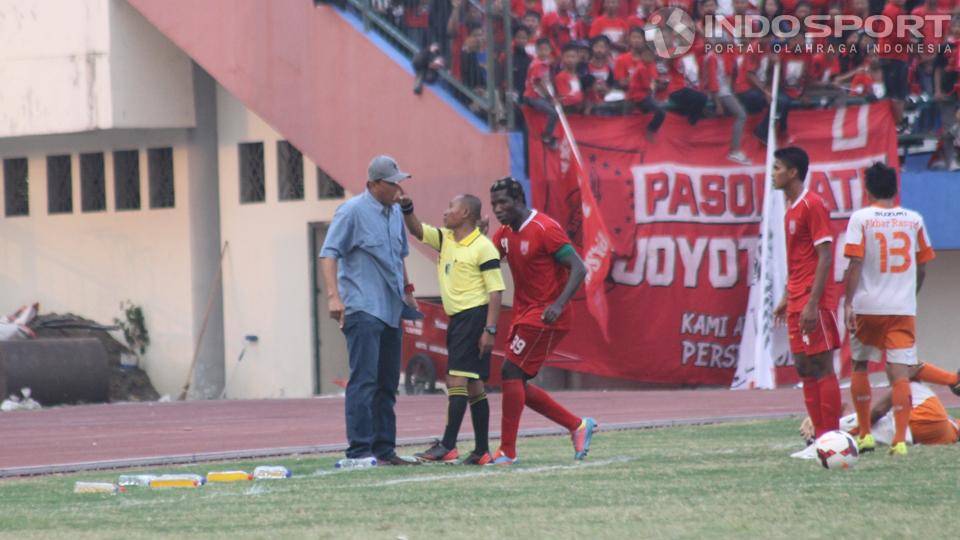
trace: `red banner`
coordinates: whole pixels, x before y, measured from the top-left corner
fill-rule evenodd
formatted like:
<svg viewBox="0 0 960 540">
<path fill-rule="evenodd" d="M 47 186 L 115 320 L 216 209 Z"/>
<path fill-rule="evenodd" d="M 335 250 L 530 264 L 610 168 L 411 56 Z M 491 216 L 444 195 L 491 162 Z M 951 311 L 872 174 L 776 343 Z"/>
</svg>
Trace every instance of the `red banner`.
<svg viewBox="0 0 960 540">
<path fill-rule="evenodd" d="M 583 372 L 655 383 L 729 385 L 734 372 L 748 294 L 749 273 L 755 254 L 763 196 L 764 146 L 747 134 L 742 148 L 755 165 L 740 165 L 728 161 L 731 119 L 707 119 L 690 127 L 685 118 L 670 113 L 652 143 L 643 136 L 649 116 L 605 117 L 570 116 L 570 125 L 578 143 L 593 195 L 612 239 L 614 257 L 605 287 L 609 310 L 609 344 L 596 338 L 600 329 L 585 307 L 582 291 L 574 301 L 575 327 L 556 351 L 552 365 Z M 812 158 L 806 186 L 822 195 L 831 211 L 835 240 L 835 266 L 830 285 L 841 288 L 845 261 L 842 250 L 846 219 L 864 203 L 862 171 L 876 161 L 897 164 L 896 135 L 888 103 L 880 103 L 834 110 L 795 111 L 789 115 L 789 131 L 780 146 L 795 145 L 804 148 Z M 528 139 L 533 205 L 559 221 L 582 251 L 583 225 L 579 185 L 565 173 L 569 157 L 543 146 L 536 135 Z M 541 133 L 545 118 L 526 110 L 529 134 Z M 777 380 L 782 384 L 796 379 L 792 366 L 778 366 Z M 759 117 L 749 120 L 744 133 L 750 134 Z"/>
<path fill-rule="evenodd" d="M 580 195 L 579 213 L 582 217 L 582 238 L 580 249 L 586 271 L 584 282 L 585 300 L 586 306 L 599 327 L 604 340 L 609 342 L 609 308 L 604 288 L 604 281 L 610 270 L 612 251 L 610 236 L 593 195 L 592 189 L 588 189 L 589 183 L 583 169 L 582 157 L 565 116 L 560 120 L 565 133 L 560 152 L 562 185 L 573 186 Z"/>
</svg>

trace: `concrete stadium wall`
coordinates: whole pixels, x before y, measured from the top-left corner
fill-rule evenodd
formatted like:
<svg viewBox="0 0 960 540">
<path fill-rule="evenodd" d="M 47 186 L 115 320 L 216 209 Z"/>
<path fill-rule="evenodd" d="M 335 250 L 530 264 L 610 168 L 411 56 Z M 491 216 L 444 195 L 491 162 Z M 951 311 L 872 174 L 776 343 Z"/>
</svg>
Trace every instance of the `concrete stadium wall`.
<svg viewBox="0 0 960 540">
<path fill-rule="evenodd" d="M 190 178 L 190 153 L 187 130 L 114 130 L 91 133 L 3 139 L 0 158 L 28 157 L 29 179 L 29 216 L 0 217 L 0 308 L 6 313 L 25 303 L 39 301 L 43 312 L 71 312 L 108 324 L 121 315 L 120 303 L 126 299 L 143 307 L 151 342 L 142 363 L 159 392 L 176 395 L 184 382 L 193 351 L 194 320 L 190 287 L 192 263 L 189 183 L 202 180 Z M 175 208 L 149 209 L 147 147 L 173 147 Z M 113 150 L 139 149 L 141 210 L 116 210 L 114 196 Z M 79 153 L 104 152 L 106 211 L 81 212 Z M 71 154 L 73 213 L 48 214 L 46 155 Z"/>
<path fill-rule="evenodd" d="M 285 138 L 223 88 L 217 87 L 219 153 L 221 236 L 229 245 L 224 266 L 223 286 L 227 398 L 303 397 L 313 395 L 316 375 L 314 365 L 313 324 L 326 325 L 325 299 L 320 299 L 318 321 L 312 318 L 313 287 L 311 258 L 317 255 L 309 251 L 309 223 L 330 222 L 342 199 L 318 199 L 316 163 L 304 156 L 304 200 L 279 201 L 277 143 Z M 262 142 L 264 146 L 265 202 L 241 204 L 238 146 L 242 142 Z M 321 346 L 321 393 L 335 393 L 343 390 L 333 381 L 347 378 L 348 371 L 342 334 L 334 328 Z M 433 261 L 414 250 L 407 260 L 408 271 L 420 295 L 439 295 Z M 350 176 L 355 180 L 365 174 L 365 162 L 356 165 Z M 244 338 L 250 335 L 258 336 L 257 344 L 249 344 Z"/>
<path fill-rule="evenodd" d="M 332 176 L 342 180 L 346 188 L 355 193 L 363 189 L 365 167 L 372 156 L 381 153 L 391 154 L 415 177 L 407 186 L 424 216 L 438 216 L 452 196 L 461 192 L 485 194 L 492 179 L 509 173 L 508 147 L 504 133 L 488 133 L 429 88 L 419 97 L 412 93 L 413 78 L 408 67 L 387 55 L 332 7 L 315 5 L 311 0 L 130 0 L 132 5 L 216 79 L 221 85 Z"/>
<path fill-rule="evenodd" d="M 194 122 L 191 61 L 124 0 L 0 0 L 0 104 L 0 137 L 11 137 L 80 132 L 95 129 L 130 128 L 190 128 Z"/>
</svg>

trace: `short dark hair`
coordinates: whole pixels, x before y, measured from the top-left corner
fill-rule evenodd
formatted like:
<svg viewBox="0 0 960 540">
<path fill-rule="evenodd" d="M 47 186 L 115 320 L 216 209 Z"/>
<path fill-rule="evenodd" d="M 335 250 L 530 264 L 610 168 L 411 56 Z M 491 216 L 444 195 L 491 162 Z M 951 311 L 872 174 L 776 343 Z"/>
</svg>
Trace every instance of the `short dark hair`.
<svg viewBox="0 0 960 540">
<path fill-rule="evenodd" d="M 526 32 L 529 36 L 530 31 L 531 30 L 521 24 L 513 29 L 513 37 L 516 37 L 518 33 L 522 32 Z"/>
<path fill-rule="evenodd" d="M 578 50 L 582 47 L 575 41 L 571 41 L 561 46 L 561 53 L 565 53 L 572 50 Z"/>
<path fill-rule="evenodd" d="M 880 162 L 877 162 L 865 170 L 865 183 L 868 191 L 875 199 L 890 199 L 896 196 L 898 191 L 897 180 L 897 175 L 895 169 Z"/>
<path fill-rule="evenodd" d="M 505 190 L 509 196 L 515 200 L 518 200 L 526 204 L 525 192 L 521 183 L 512 177 L 506 176 L 495 181 L 490 188 L 490 192 Z"/>
<path fill-rule="evenodd" d="M 535 43 L 536 47 L 540 47 L 542 45 L 547 45 L 551 47 L 552 49 L 552 43 L 549 38 L 542 37 L 538 39 L 537 39 Z"/>
<path fill-rule="evenodd" d="M 645 31 L 643 27 L 639 26 L 631 26 L 628 31 L 628 35 L 633 33 L 637 33 L 644 37 L 645 39 Z"/>
<path fill-rule="evenodd" d="M 774 157 L 784 163 L 788 169 L 792 168 L 797 170 L 799 177 L 801 181 L 805 180 L 809 165 L 809 156 L 804 150 L 798 147 L 793 146 L 778 149 L 774 153 Z"/>
<path fill-rule="evenodd" d="M 539 20 L 541 19 L 541 15 L 538 12 L 534 11 L 526 11 L 522 16 L 522 18 L 525 18 L 529 16 L 533 16 Z"/>
<path fill-rule="evenodd" d="M 480 199 L 474 195 L 470 194 L 464 194 L 460 196 L 462 203 L 468 208 L 470 218 L 476 222 L 481 219 L 482 209 L 482 203 Z"/>
</svg>

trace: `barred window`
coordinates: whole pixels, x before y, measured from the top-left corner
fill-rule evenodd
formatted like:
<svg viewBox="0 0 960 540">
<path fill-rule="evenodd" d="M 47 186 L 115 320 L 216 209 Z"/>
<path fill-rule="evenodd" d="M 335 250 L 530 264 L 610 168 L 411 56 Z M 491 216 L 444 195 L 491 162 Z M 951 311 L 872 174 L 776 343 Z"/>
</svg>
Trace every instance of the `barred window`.
<svg viewBox="0 0 960 540">
<path fill-rule="evenodd" d="M 240 179 L 240 203 L 264 202 L 265 197 L 264 146 L 262 142 L 255 143 L 239 143 L 238 148 Z"/>
<path fill-rule="evenodd" d="M 5 196 L 5 216 L 29 216 L 28 181 L 28 163 L 26 158 L 10 158 L 3 161 Z"/>
<path fill-rule="evenodd" d="M 279 200 L 304 200 L 303 156 L 301 152 L 287 141 L 277 141 L 278 169 L 278 186 Z"/>
<path fill-rule="evenodd" d="M 171 147 L 148 149 L 148 167 L 150 208 L 174 208 L 175 202 L 173 164 L 173 153 Z"/>
<path fill-rule="evenodd" d="M 81 208 L 83 212 L 105 211 L 106 205 L 104 153 L 87 153 L 80 154 L 81 198 Z"/>
<path fill-rule="evenodd" d="M 137 210 L 141 208 L 140 192 L 139 150 L 122 150 L 113 152 L 114 162 L 114 172 L 115 204 L 116 210 Z"/>
<path fill-rule="evenodd" d="M 55 155 L 47 157 L 47 180 L 48 214 L 72 213 L 72 182 L 71 155 Z"/>
<path fill-rule="evenodd" d="M 318 199 L 342 199 L 345 195 L 344 188 L 320 167 L 317 167 L 318 191 Z"/>
</svg>

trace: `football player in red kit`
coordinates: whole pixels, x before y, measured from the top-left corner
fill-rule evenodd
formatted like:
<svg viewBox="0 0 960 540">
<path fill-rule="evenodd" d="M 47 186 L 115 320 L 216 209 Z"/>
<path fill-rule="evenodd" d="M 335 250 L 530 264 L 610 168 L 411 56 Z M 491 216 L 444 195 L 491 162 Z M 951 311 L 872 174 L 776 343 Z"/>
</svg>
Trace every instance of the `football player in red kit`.
<svg viewBox="0 0 960 540">
<path fill-rule="evenodd" d="M 501 445 L 494 456 L 494 465 L 510 465 L 517 461 L 516 442 L 520 419 L 525 405 L 570 431 L 573 443 L 575 460 L 581 460 L 587 455 L 597 423 L 594 419 L 576 416 L 554 400 L 548 393 L 527 381 L 536 376 L 548 355 L 571 327 L 572 313 L 567 303 L 583 281 L 586 271 L 582 261 L 559 224 L 547 215 L 527 207 L 523 187 L 514 178 L 506 177 L 495 182 L 491 188 L 491 206 L 501 226 L 492 237 L 494 244 L 509 264 L 515 287 L 513 317 L 506 355 L 502 370 L 502 414 Z"/>
</svg>

